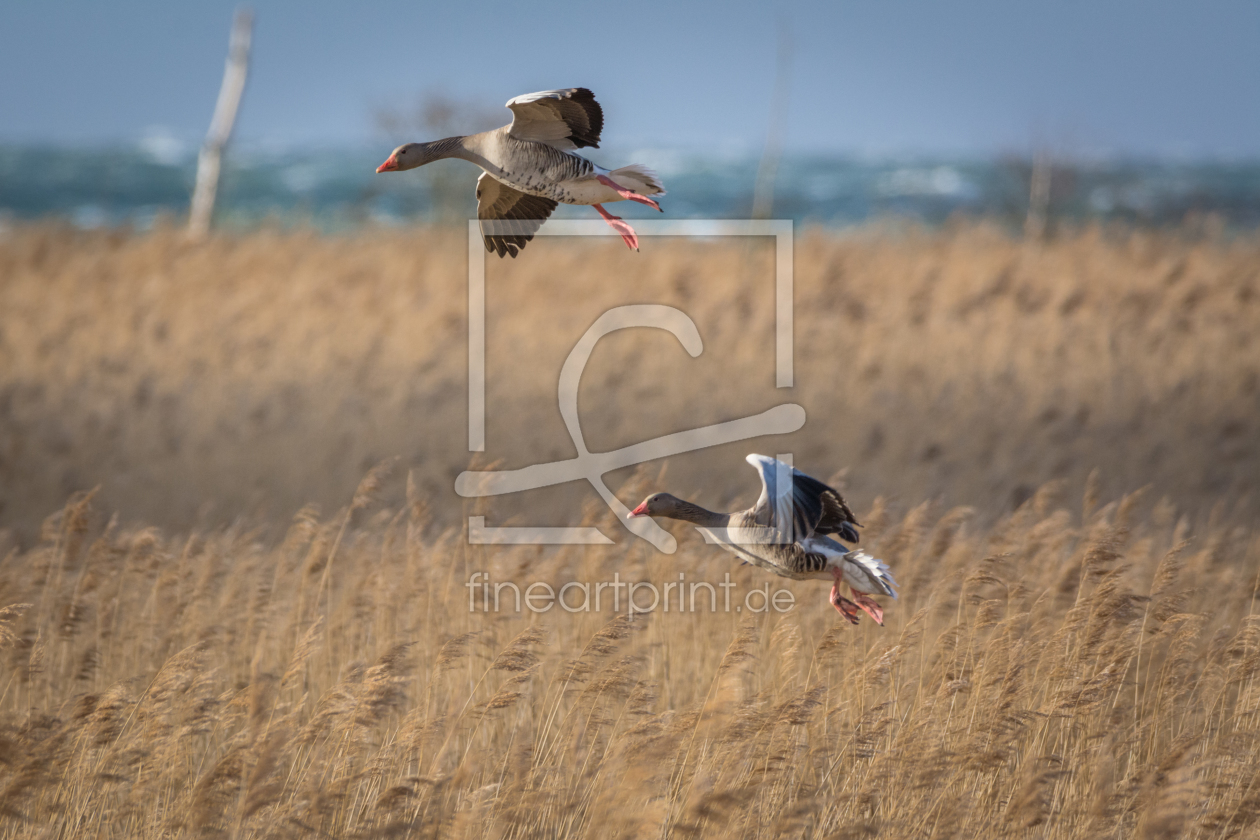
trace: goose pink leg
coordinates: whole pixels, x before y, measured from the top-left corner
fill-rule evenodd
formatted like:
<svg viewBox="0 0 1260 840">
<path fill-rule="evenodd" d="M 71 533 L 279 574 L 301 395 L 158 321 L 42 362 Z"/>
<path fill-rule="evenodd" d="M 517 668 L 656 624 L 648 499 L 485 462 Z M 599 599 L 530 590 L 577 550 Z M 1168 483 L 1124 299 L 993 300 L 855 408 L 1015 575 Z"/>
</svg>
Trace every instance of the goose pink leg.
<svg viewBox="0 0 1260 840">
<path fill-rule="evenodd" d="M 855 625 L 858 624 L 858 605 L 839 595 L 839 587 L 841 580 L 841 573 L 838 569 L 833 571 L 835 581 L 830 593 L 830 602 L 841 614 L 846 620 Z"/>
<path fill-rule="evenodd" d="M 655 200 L 638 194 L 624 188 L 619 185 L 609 177 L 602 175 L 598 175 L 596 180 L 616 191 L 623 199 L 637 202 L 652 207 L 660 212 L 664 212 Z"/>
<path fill-rule="evenodd" d="M 858 606 L 875 620 L 879 625 L 883 626 L 883 611 L 879 604 L 867 595 L 860 593 L 855 589 L 850 589 Z"/>
<path fill-rule="evenodd" d="M 631 226 L 620 218 L 611 214 L 599 204 L 594 204 L 593 206 L 610 226 L 619 233 L 625 243 L 633 250 L 638 251 L 638 241 L 637 236 Z"/>
</svg>

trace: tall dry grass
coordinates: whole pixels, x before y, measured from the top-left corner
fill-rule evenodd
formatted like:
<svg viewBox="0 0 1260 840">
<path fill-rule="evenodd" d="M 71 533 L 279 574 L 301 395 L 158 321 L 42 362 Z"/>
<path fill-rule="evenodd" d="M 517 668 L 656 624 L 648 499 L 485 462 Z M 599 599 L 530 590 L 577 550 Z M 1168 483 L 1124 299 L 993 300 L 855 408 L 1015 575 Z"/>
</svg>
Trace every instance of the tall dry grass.
<svg viewBox="0 0 1260 840">
<path fill-rule="evenodd" d="M 637 257 L 606 243 L 535 242 L 517 262 L 490 264 L 488 456 L 514 466 L 572 454 L 554 406 L 555 375 L 574 340 L 608 305 L 671 302 L 695 318 L 707 350 L 692 361 L 664 333 L 619 333 L 595 351 L 580 396 L 588 444 L 598 450 L 796 400 L 810 415 L 800 434 L 681 457 L 611 477 L 624 501 L 663 487 L 715 506 L 752 500 L 743 450 L 793 451 L 798 463 L 844 481 L 871 551 L 894 566 L 904 597 L 886 606 L 887 627 L 846 625 L 827 604 L 825 583 L 772 581 L 797 597 L 790 612 L 588 612 L 470 611 L 469 574 L 516 581 L 735 579 L 740 594 L 766 582 L 680 526 L 675 556 L 629 541 L 580 487 L 465 505 L 449 488 L 464 466 L 462 245 L 436 233 L 333 239 L 272 232 L 192 246 L 165 232 L 145 237 L 27 229 L 0 244 L 0 460 L 11 548 L 0 565 L 0 836 L 449 837 L 1249 837 L 1259 816 L 1260 624 L 1254 614 L 1260 543 L 1251 525 L 1257 470 L 1257 243 L 1168 234 L 1086 232 L 1031 250 L 983 227 L 804 237 L 797 249 L 797 388 L 773 390 L 768 245 L 650 241 Z M 475 509 L 500 522 L 599 524 L 621 546 L 548 548 L 468 546 L 458 523 Z M 54 498 L 95 485 L 45 520 Z"/>
<path fill-rule="evenodd" d="M 732 502 L 752 478 L 741 458 L 750 449 L 779 447 L 827 477 L 843 468 L 854 493 L 977 505 L 985 514 L 1006 512 L 1044 482 L 1063 478 L 1077 495 L 1096 466 L 1108 497 L 1151 483 L 1195 512 L 1249 495 L 1248 511 L 1260 511 L 1260 337 L 1260 239 L 1221 240 L 1174 233 L 1086 231 L 1030 249 L 983 225 L 938 233 L 801 234 L 796 246 L 796 388 L 774 390 L 772 244 L 764 240 L 729 243 L 649 239 L 638 255 L 616 242 L 545 238 L 530 244 L 528 259 L 490 261 L 487 282 L 488 457 L 514 467 L 575 454 L 556 408 L 556 383 L 563 360 L 584 330 L 609 307 L 630 303 L 670 303 L 692 315 L 706 344 L 694 361 L 661 330 L 626 331 L 602 340 L 586 371 L 579 400 L 589 446 L 598 451 L 796 401 L 808 410 L 807 426 L 794 436 L 685 456 L 670 464 L 674 492 L 705 493 L 713 505 Z M 466 466 L 466 246 L 459 232 L 376 233 L 341 239 L 273 232 L 190 245 L 175 232 L 138 236 L 45 229 L 22 230 L 0 243 L 0 522 L 29 541 L 43 517 L 73 493 L 102 484 L 100 504 L 129 520 L 176 528 L 220 523 L 260 509 L 283 521 L 307 503 L 339 508 L 367 468 L 399 454 L 434 501 L 434 517 L 448 525 L 463 513 L 450 488 Z M 574 519 L 589 489 L 560 490 L 494 505 L 491 518 L 543 510 L 555 525 Z"/>
<path fill-rule="evenodd" d="M 6 613 L 0 736 L 0 836 L 447 837 L 1227 837 L 1252 833 L 1260 816 L 1260 621 L 1254 613 L 1260 540 L 1245 528 L 1193 527 L 1166 502 L 1140 517 L 1135 496 L 1100 506 L 1092 494 L 1081 504 L 1050 484 L 990 528 L 976 525 L 976 510 L 923 504 L 897 516 L 880 502 L 862 513 L 872 550 L 896 568 L 905 596 L 889 608 L 887 627 L 847 625 L 825 601 L 825 584 L 787 582 L 799 605 L 787 613 L 657 612 L 627 620 L 625 614 L 469 610 L 468 573 L 480 569 L 499 581 L 672 580 L 677 569 L 714 581 L 732 564 L 690 536 L 672 558 L 636 543 L 613 552 L 467 546 L 454 531 L 434 538 L 413 482 L 412 499 L 400 509 L 362 506 L 327 520 L 303 511 L 276 546 L 241 528 L 173 537 L 108 523 L 81 497 L 46 522 L 41 544 L 0 566 Z M 747 567 L 734 570 L 742 591 L 761 584 L 759 573 Z"/>
</svg>

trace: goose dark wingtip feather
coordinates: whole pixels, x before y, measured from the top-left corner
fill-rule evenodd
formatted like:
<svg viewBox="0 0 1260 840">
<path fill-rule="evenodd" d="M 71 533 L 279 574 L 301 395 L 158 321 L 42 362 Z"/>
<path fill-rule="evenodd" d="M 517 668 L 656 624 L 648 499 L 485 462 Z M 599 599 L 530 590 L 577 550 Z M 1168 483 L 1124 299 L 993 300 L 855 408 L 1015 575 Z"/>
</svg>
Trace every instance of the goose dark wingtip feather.
<svg viewBox="0 0 1260 840">
<path fill-rule="evenodd" d="M 570 93 L 570 100 L 581 107 L 587 120 L 588 126 L 585 131 L 574 131 L 569 139 L 579 148 L 589 147 L 598 149 L 603 126 L 603 113 L 602 108 L 596 100 L 592 91 L 583 87 L 573 89 Z"/>
</svg>

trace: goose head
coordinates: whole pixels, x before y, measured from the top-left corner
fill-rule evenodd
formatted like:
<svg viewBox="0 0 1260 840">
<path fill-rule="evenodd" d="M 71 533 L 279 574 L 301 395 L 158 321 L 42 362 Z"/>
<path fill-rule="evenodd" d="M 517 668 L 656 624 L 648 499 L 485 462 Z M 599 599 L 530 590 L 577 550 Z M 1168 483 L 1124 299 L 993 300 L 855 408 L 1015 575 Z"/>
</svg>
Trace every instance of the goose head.
<svg viewBox="0 0 1260 840">
<path fill-rule="evenodd" d="M 671 494 L 662 492 L 653 494 L 647 497 L 640 505 L 630 512 L 630 517 L 647 516 L 660 516 L 674 518 L 673 514 L 679 513 L 685 506 L 684 502 Z"/>
<path fill-rule="evenodd" d="M 376 169 L 377 173 L 392 171 L 401 171 L 415 168 L 437 160 L 444 156 L 434 143 L 407 143 L 396 148 L 385 161 Z"/>
</svg>

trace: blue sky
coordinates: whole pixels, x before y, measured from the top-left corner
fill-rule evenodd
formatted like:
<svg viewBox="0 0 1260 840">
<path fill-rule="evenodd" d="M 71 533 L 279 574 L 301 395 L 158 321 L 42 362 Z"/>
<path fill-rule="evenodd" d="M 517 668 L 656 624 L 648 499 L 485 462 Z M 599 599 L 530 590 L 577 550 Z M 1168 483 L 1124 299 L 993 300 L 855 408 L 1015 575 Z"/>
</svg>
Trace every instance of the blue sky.
<svg viewBox="0 0 1260 840">
<path fill-rule="evenodd" d="M 257 0 L 254 65 L 238 128 L 241 140 L 279 144 L 360 145 L 381 140 L 371 117 L 378 108 L 407 108 L 428 90 L 496 108 L 512 95 L 544 88 L 582 85 L 593 88 L 606 110 L 605 144 L 758 149 L 764 141 L 771 112 L 777 30 L 785 26 L 792 42 L 789 103 L 782 136 L 791 150 L 856 153 L 1003 153 L 1046 147 L 1073 154 L 1254 157 L 1260 155 L 1260 7 L 1258 0 L 1061 0 L 1057 2 L 912 0 L 692 3 L 450 3 Z M 218 88 L 234 3 L 205 0 L 195 3 L 8 0 L 0 5 L 0 141 L 131 142 L 158 127 L 192 144 L 204 133 Z"/>
</svg>

